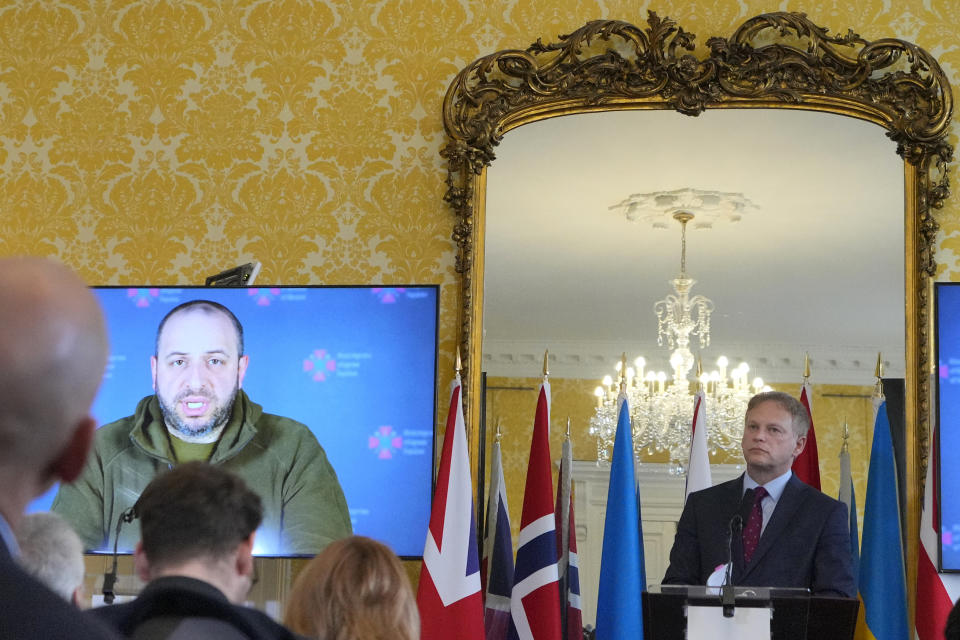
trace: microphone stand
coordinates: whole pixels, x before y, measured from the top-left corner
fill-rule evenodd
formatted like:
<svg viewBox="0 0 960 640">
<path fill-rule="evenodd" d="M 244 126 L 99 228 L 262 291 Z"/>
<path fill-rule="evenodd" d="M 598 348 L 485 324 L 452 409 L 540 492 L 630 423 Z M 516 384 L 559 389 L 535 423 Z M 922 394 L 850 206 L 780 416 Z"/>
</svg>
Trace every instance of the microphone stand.
<svg viewBox="0 0 960 640">
<path fill-rule="evenodd" d="M 728 524 L 728 534 L 727 541 L 728 561 L 726 565 L 724 582 L 721 588 L 721 597 L 722 613 L 725 618 L 732 618 L 734 614 L 735 596 L 735 591 L 732 582 L 732 543 L 735 525 L 738 531 L 742 529 L 742 517 L 737 513 Z"/>
<path fill-rule="evenodd" d="M 721 587 L 721 602 L 723 615 L 726 619 L 734 616 L 735 592 L 732 579 L 733 551 L 732 544 L 735 527 L 738 535 L 742 534 L 744 520 L 753 504 L 755 491 L 751 489 L 747 489 L 742 497 L 738 511 L 730 520 L 728 524 L 727 550 L 728 554 L 724 583 Z"/>
<path fill-rule="evenodd" d="M 114 587 L 117 580 L 118 568 L 118 543 L 121 529 L 123 523 L 130 523 L 137 517 L 136 510 L 136 504 L 122 513 L 118 519 L 115 531 L 115 537 L 113 550 L 112 567 L 110 571 L 104 573 L 103 588 L 104 603 L 108 605 L 113 604 L 115 597 Z"/>
</svg>

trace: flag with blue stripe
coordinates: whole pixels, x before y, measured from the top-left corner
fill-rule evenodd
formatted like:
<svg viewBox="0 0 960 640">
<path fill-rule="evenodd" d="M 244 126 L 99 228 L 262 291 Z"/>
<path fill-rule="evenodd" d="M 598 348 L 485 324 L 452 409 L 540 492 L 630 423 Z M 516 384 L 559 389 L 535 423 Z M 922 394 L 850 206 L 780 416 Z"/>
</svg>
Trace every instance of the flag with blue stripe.
<svg viewBox="0 0 960 640">
<path fill-rule="evenodd" d="M 544 381 L 539 392 L 528 466 L 511 600 L 511 626 L 509 636 L 510 640 L 561 640 L 555 517 L 553 499 L 552 468 L 549 447 L 549 383 Z"/>
<path fill-rule="evenodd" d="M 854 579 L 855 589 L 859 581 L 859 561 L 860 555 L 857 507 L 855 489 L 852 478 L 850 454 L 845 440 L 840 452 L 840 482 L 838 499 L 846 505 L 848 509 L 851 563 Z"/>
<path fill-rule="evenodd" d="M 565 640 L 583 640 L 582 610 L 580 597 L 579 566 L 577 547 L 572 482 L 572 447 L 569 435 L 569 418 L 568 420 L 568 434 L 563 444 L 562 454 L 558 479 L 556 510 L 556 518 L 561 621 L 561 628 Z"/>
<path fill-rule="evenodd" d="M 488 506 L 481 569 L 481 579 L 484 586 L 484 597 L 486 640 L 506 640 L 510 624 L 510 609 L 514 572 L 513 552 L 506 491 L 503 477 L 501 447 L 498 439 L 493 446 L 491 470 L 490 496 Z"/>
<path fill-rule="evenodd" d="M 461 380 L 457 373 L 454 383 L 439 465 L 417 597 L 421 623 L 421 640 L 484 640 L 483 606 L 467 441 L 461 398 Z"/>
</svg>

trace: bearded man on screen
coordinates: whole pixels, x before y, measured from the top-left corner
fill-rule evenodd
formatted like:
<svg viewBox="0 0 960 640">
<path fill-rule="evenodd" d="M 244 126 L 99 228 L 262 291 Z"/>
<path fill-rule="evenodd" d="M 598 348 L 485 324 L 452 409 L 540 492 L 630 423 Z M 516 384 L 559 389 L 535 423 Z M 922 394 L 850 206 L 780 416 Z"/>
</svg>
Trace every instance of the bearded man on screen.
<svg viewBox="0 0 960 640">
<path fill-rule="evenodd" d="M 189 461 L 210 462 L 236 474 L 261 495 L 264 507 L 263 525 L 258 536 L 259 551 L 272 554 L 315 554 L 330 542 L 353 533 L 343 490 L 325 453 L 308 427 L 291 419 L 266 413 L 241 388 L 251 358 L 244 351 L 242 326 L 230 309 L 209 300 L 192 300 L 175 307 L 161 320 L 150 365 L 154 394 L 141 399 L 134 414 L 98 429 L 93 454 L 77 483 L 61 487 L 52 507 L 72 524 L 90 550 L 112 550 L 118 517 L 135 503 L 145 486 L 160 472 Z M 131 527 L 122 531 L 119 548 L 131 551 L 139 536 Z"/>
</svg>

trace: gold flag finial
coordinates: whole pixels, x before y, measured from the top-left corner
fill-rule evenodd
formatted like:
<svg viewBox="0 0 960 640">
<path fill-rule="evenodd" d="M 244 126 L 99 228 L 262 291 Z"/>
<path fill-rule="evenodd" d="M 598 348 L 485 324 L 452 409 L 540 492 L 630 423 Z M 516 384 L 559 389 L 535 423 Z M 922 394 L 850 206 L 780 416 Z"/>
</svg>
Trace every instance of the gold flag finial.
<svg viewBox="0 0 960 640">
<path fill-rule="evenodd" d="M 805 360 L 803 376 L 805 383 L 811 375 L 810 363 L 809 352 L 805 352 Z"/>
<path fill-rule="evenodd" d="M 844 416 L 843 430 L 842 435 L 842 445 L 841 452 L 844 453 L 848 451 L 849 428 L 846 416 Z"/>
<path fill-rule="evenodd" d="M 496 423 L 495 440 L 496 443 L 500 443 L 502 435 L 501 426 L 501 420 L 502 419 L 498 418 Z"/>
<path fill-rule="evenodd" d="M 549 374 L 548 365 L 548 350 L 545 349 L 544 357 L 543 362 L 543 376 L 545 380 Z"/>
<path fill-rule="evenodd" d="M 697 391 L 700 392 L 704 391 L 704 387 L 702 379 L 703 374 L 702 359 L 698 354 L 696 366 L 697 365 L 696 371 L 697 383 Z"/>
<path fill-rule="evenodd" d="M 462 364 L 459 345 L 456 351 L 455 370 L 455 374 L 459 375 L 462 369 Z"/>
<path fill-rule="evenodd" d="M 567 440 L 571 439 L 570 438 L 571 428 L 571 421 L 569 415 L 567 416 L 566 425 L 566 433 L 565 435 Z"/>
<path fill-rule="evenodd" d="M 883 388 L 882 384 L 883 368 L 882 353 L 878 352 L 877 360 L 875 370 L 876 381 L 874 393 L 874 397 L 879 398 L 883 397 Z"/>
</svg>

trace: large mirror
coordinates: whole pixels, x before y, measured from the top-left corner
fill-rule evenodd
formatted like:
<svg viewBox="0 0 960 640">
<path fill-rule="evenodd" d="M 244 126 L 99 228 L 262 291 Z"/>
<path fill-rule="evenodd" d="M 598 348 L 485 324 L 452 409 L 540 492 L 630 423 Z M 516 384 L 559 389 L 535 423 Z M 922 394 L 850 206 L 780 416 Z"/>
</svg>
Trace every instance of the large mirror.
<svg viewBox="0 0 960 640">
<path fill-rule="evenodd" d="M 608 111 L 543 120 L 520 127 L 505 137 L 487 174 L 482 365 L 488 376 L 530 376 L 529 363 L 550 346 L 552 376 L 599 379 L 611 373 L 623 350 L 645 355 L 647 370 L 670 370 L 668 344 L 660 344 L 654 302 L 673 292 L 670 281 L 679 275 L 684 247 L 686 273 L 696 281 L 689 294 L 706 296 L 713 302 L 708 345 L 694 338 L 691 348 L 710 368 L 719 355 L 752 364 L 752 373 L 774 383 L 798 379 L 809 353 L 818 383 L 871 384 L 877 352 L 885 354 L 885 377 L 900 378 L 904 375 L 903 167 L 894 143 L 875 124 L 807 110 L 708 110 L 695 119 L 672 111 Z M 691 212 L 684 245 L 681 225 L 671 215 L 676 209 Z"/>
<path fill-rule="evenodd" d="M 504 286 L 504 275 L 485 269 L 485 258 L 501 263 L 518 250 L 488 236 L 518 233 L 504 213 L 500 191 L 487 193 L 488 172 L 503 136 L 529 139 L 504 154 L 569 183 L 586 177 L 578 168 L 600 166 L 588 186 L 604 194 L 591 203 L 573 202 L 572 192 L 544 209 L 551 225 L 584 225 L 564 228 L 591 243 L 611 232 L 620 235 L 603 246 L 616 265 L 595 291 L 611 302 L 630 306 L 627 312 L 565 313 L 564 321 L 607 326 L 611 342 L 636 334 L 627 317 L 652 319 L 651 302 L 661 297 L 678 266 L 680 246 L 677 229 L 657 231 L 663 238 L 632 253 L 629 236 L 636 231 L 623 225 L 609 206 L 647 188 L 636 180 L 640 170 L 649 176 L 667 165 L 690 176 L 683 184 L 656 184 L 651 190 L 685 187 L 715 189 L 739 180 L 734 151 L 753 148 L 771 172 L 758 182 L 735 187 L 757 203 L 757 226 L 750 230 L 745 216 L 739 229 L 688 230 L 689 271 L 719 308 L 714 339 L 748 344 L 738 332 L 751 308 L 751 284 L 771 279 L 786 287 L 803 285 L 803 274 L 786 275 L 804 265 L 792 264 L 781 248 L 772 254 L 760 239 L 792 225 L 798 243 L 817 242 L 844 253 L 843 264 L 877 256 L 868 238 L 850 232 L 848 212 L 876 213 L 878 224 L 894 232 L 877 241 L 890 259 L 875 261 L 876 280 L 893 281 L 882 296 L 860 298 L 865 316 L 884 319 L 867 325 L 878 334 L 864 341 L 862 320 L 843 316 L 844 309 L 806 308 L 806 315 L 787 310 L 775 322 L 782 331 L 763 338 L 777 345 L 788 332 L 801 344 L 816 344 L 817 322 L 832 325 L 834 345 L 891 345 L 884 357 L 905 380 L 908 520 L 908 557 L 915 557 L 920 482 L 929 420 L 929 280 L 934 274 L 932 247 L 937 227 L 931 212 L 947 195 L 946 165 L 952 153 L 945 139 L 953 104 L 948 84 L 936 61 L 927 52 L 900 40 L 865 41 L 852 32 L 834 37 L 799 14 L 768 14 L 748 20 L 731 35 L 697 40 L 673 22 L 650 14 L 646 29 L 618 21 L 595 21 L 553 43 L 494 53 L 467 66 L 452 83 L 444 103 L 444 122 L 451 140 L 443 152 L 449 163 L 447 200 L 457 215 L 458 270 L 462 277 L 462 348 L 466 356 L 466 407 L 473 451 L 479 449 L 479 390 L 485 329 L 492 343 L 533 335 L 509 324 L 535 318 L 532 310 L 498 311 L 513 302 L 516 306 L 536 301 L 530 291 Z M 806 189 L 799 165 L 813 147 L 824 147 L 824 139 L 779 140 L 784 112 L 796 118 L 790 128 L 812 127 L 833 141 L 832 189 Z M 580 255 L 559 255 L 548 239 L 518 238 L 531 244 L 524 257 L 556 275 L 537 274 L 545 283 L 571 280 L 569 266 L 593 259 Z M 735 283 L 715 280 L 710 261 L 722 259 L 710 246 L 732 249 L 739 255 Z M 543 204 L 556 194 L 537 194 L 537 174 L 525 173 L 519 182 L 504 189 L 515 205 L 527 196 Z M 587 145 L 617 130 L 649 133 L 603 151 Z M 866 354 L 840 354 L 834 360 L 869 370 Z M 575 144 L 567 152 L 536 144 L 538 136 L 553 143 L 558 136 Z M 766 349 L 770 366 L 801 356 Z M 843 279 L 853 305 L 865 282 Z M 888 158 L 876 165 L 860 161 L 876 154 Z M 644 168 L 618 172 L 638 158 Z M 694 54 L 694 42 L 706 42 L 706 52 Z M 535 269 L 514 262 L 512 272 Z M 826 289 L 838 283 L 823 281 L 813 288 Z M 654 276 L 644 264 L 662 267 Z M 862 179 L 854 188 L 839 184 Z M 594 365 L 605 364 L 602 350 Z M 828 349 L 818 356 L 827 365 Z"/>
</svg>

